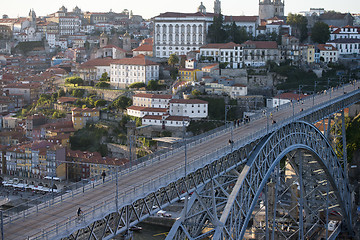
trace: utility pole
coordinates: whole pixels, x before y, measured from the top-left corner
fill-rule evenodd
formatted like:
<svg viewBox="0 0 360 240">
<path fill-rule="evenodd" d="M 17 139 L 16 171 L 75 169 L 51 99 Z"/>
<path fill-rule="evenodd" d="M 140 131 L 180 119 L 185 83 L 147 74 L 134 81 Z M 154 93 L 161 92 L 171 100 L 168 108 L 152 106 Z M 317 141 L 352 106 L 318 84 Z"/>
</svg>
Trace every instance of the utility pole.
<svg viewBox="0 0 360 240">
<path fill-rule="evenodd" d="M 183 134 L 184 150 L 184 159 L 185 157 L 184 174 L 185 174 L 184 176 L 186 179 L 187 173 L 187 150 L 186 135 L 185 137 L 186 133 L 185 122 L 183 118 Z"/>
<path fill-rule="evenodd" d="M 0 210 L 1 225 L 1 239 L 4 240 L 5 240 L 4 235 L 3 220 L 3 212 L 4 211 Z"/>
<path fill-rule="evenodd" d="M 317 81 L 315 81 L 314 89 L 313 100 L 313 104 L 314 106 L 314 101 L 316 93 L 316 87 Z"/>
</svg>

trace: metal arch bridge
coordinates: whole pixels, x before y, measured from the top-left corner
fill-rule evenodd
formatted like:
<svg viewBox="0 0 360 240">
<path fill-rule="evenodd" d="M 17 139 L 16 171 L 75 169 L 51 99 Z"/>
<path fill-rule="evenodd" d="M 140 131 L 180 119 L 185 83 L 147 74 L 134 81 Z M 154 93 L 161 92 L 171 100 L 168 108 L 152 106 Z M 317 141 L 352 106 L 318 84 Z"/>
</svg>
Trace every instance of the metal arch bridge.
<svg viewBox="0 0 360 240">
<path fill-rule="evenodd" d="M 253 117 L 250 123 L 236 128 L 231 127 L 196 140 L 165 154 L 144 162 L 122 172 L 116 171 L 105 184 L 96 183 L 48 201 L 17 214 L 3 213 L 3 232 L 5 239 L 109 239 L 128 230 L 132 226 L 142 221 L 149 216 L 185 196 L 186 200 L 182 216 L 174 225 L 167 238 L 172 239 L 202 239 L 208 237 L 215 239 L 239 239 L 246 238 L 267 239 L 322 238 L 333 239 L 343 230 L 352 233 L 350 192 L 346 174 L 346 150 L 342 161 L 338 159 L 329 141 L 315 128 L 310 124 L 326 118 L 359 101 L 360 91 L 357 82 L 306 99 L 302 103 L 283 106 L 271 115 L 278 123 L 270 124 L 269 114 Z M 84 211 L 85 219 L 79 223 L 76 219 L 75 212 L 80 205 Z M 227 144 L 232 137 L 234 144 Z M 184 153 L 188 163 L 184 164 Z M 330 227 L 328 222 L 332 222 L 334 226 Z M 193 191 L 191 198 L 186 197 Z"/>
</svg>

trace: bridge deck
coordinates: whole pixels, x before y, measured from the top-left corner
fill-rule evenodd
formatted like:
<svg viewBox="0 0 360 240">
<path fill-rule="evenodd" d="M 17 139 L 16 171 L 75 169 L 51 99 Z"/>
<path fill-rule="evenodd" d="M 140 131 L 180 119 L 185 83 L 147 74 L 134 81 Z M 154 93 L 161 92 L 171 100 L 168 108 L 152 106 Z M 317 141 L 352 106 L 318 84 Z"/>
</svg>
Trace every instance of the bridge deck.
<svg viewBox="0 0 360 240">
<path fill-rule="evenodd" d="M 68 199 L 41 210 L 37 214 L 33 214 L 28 217 L 19 219 L 4 226 L 4 233 L 5 239 L 26 239 L 29 237 L 36 236 L 43 231 L 48 229 L 56 224 L 61 225 L 68 221 L 75 218 L 77 208 L 80 206 L 85 213 L 90 212 L 97 206 L 102 204 L 106 201 L 114 201 L 116 185 L 115 181 L 109 181 L 104 184 L 94 188 L 93 190 L 80 194 L 73 198 Z M 184 151 L 180 151 L 152 165 L 141 168 L 130 174 L 119 176 L 118 187 L 120 195 L 128 192 L 135 188 L 140 187 L 159 176 L 163 175 L 181 167 L 184 163 Z M 225 133 L 203 142 L 194 146 L 189 146 L 187 150 L 187 160 L 189 164 L 196 159 L 216 150 L 217 148 L 229 145 L 228 141 L 231 136 L 229 131 Z M 265 127 L 271 120 L 264 117 L 241 126 L 233 130 L 233 140 L 236 141 Z M 273 113 L 272 119 L 279 121 L 289 118 L 293 115 L 293 107 L 289 107 Z M 313 107 L 313 99 L 310 97 L 304 100 L 303 104 L 294 104 L 294 109 L 295 113 L 299 113 L 300 109 L 307 109 Z M 332 92 L 332 99 L 339 96 L 344 95 L 343 91 L 350 92 L 359 87 L 357 86 L 347 85 L 344 90 L 340 88 Z M 315 96 L 315 105 L 322 104 L 330 100 L 329 93 Z"/>
</svg>

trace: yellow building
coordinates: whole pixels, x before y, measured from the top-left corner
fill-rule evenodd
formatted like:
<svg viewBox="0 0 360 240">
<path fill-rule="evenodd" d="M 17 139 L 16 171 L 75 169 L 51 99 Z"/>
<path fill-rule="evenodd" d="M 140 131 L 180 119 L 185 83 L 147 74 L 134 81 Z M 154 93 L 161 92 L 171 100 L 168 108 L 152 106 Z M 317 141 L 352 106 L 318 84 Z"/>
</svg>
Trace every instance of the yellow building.
<svg viewBox="0 0 360 240">
<path fill-rule="evenodd" d="M 315 61 L 315 46 L 313 45 L 308 45 L 307 48 L 307 62 L 310 63 L 314 63 Z"/>
<path fill-rule="evenodd" d="M 83 128 L 85 125 L 86 127 L 86 123 L 90 121 L 95 122 L 99 121 L 100 117 L 100 111 L 95 108 L 83 108 L 85 109 L 79 108 L 76 108 L 72 109 L 72 119 L 73 125 L 76 130 Z"/>
<path fill-rule="evenodd" d="M 183 81 L 195 81 L 199 80 L 197 78 L 197 72 L 201 71 L 198 69 L 190 69 L 182 68 L 184 69 L 179 69 L 179 71 L 178 75 L 180 80 Z"/>
</svg>

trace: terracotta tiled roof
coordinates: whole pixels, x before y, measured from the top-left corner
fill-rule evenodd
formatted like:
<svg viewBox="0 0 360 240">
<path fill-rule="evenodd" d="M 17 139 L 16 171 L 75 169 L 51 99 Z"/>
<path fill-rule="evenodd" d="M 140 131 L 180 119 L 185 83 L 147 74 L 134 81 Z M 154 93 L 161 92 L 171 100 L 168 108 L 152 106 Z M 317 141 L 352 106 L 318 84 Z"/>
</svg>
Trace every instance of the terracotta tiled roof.
<svg viewBox="0 0 360 240">
<path fill-rule="evenodd" d="M 327 42 L 328 43 L 360 43 L 360 39 L 350 38 L 337 38 L 339 39 L 335 39 Z"/>
<path fill-rule="evenodd" d="M 286 92 L 288 93 L 283 93 L 279 95 L 275 96 L 274 95 L 274 99 L 282 99 L 295 100 L 299 100 L 299 98 L 302 99 L 306 97 L 307 97 L 307 95 L 295 93 L 291 92 Z"/>
<path fill-rule="evenodd" d="M 258 16 L 225 16 L 224 21 L 225 22 L 257 22 Z"/>
<path fill-rule="evenodd" d="M 336 47 L 332 46 L 334 45 L 328 44 L 318 44 L 317 46 L 320 51 L 337 51 Z"/>
<path fill-rule="evenodd" d="M 218 67 L 218 63 L 213 63 L 215 64 L 212 64 L 202 67 L 204 69 L 211 69 L 215 67 Z"/>
<path fill-rule="evenodd" d="M 74 102 L 79 98 L 71 97 L 61 97 L 56 100 L 60 103 L 69 103 Z"/>
<path fill-rule="evenodd" d="M 173 103 L 188 104 L 208 104 L 208 102 L 203 100 L 195 99 L 173 99 L 169 101 L 171 102 L 169 103 Z"/>
<path fill-rule="evenodd" d="M 162 120 L 162 116 L 160 115 L 147 115 L 143 117 L 143 119 L 147 119 L 158 120 Z"/>
<path fill-rule="evenodd" d="M 251 46 L 255 46 L 256 49 L 277 49 L 278 47 L 276 42 L 274 41 L 253 41 L 249 40 L 241 44 L 245 47 L 251 45 Z"/>
<path fill-rule="evenodd" d="M 159 64 L 152 61 L 146 59 L 144 55 L 141 54 L 137 56 L 132 58 L 116 59 L 117 60 L 113 63 L 111 64 L 126 65 L 139 65 L 143 66 L 154 65 L 159 65 Z"/>
<path fill-rule="evenodd" d="M 110 64 L 115 63 L 117 59 L 107 58 L 99 58 L 91 60 L 90 60 L 80 65 L 79 69 L 91 68 L 95 68 L 97 66 L 110 66 Z"/>
<path fill-rule="evenodd" d="M 217 16 L 217 14 L 211 13 L 207 13 L 205 14 L 200 12 L 192 13 L 187 13 L 169 12 L 165 12 L 167 13 L 162 13 L 154 18 L 181 18 L 194 17 L 198 16 L 199 17 L 212 17 Z"/>
<path fill-rule="evenodd" d="M 133 97 L 149 98 L 154 99 L 171 99 L 172 97 L 172 95 L 164 95 L 158 94 L 142 93 L 137 93 L 139 94 L 135 94 Z"/>
<path fill-rule="evenodd" d="M 188 121 L 190 120 L 189 117 L 185 116 L 170 116 L 165 119 L 168 121 Z"/>
<path fill-rule="evenodd" d="M 233 49 L 234 47 L 241 46 L 240 44 L 237 44 L 233 42 L 228 42 L 230 43 L 214 43 L 205 45 L 200 47 L 200 49 L 212 48 L 225 49 Z"/>
<path fill-rule="evenodd" d="M 126 109 L 128 109 L 137 111 L 150 112 L 167 112 L 167 109 L 165 108 L 153 108 L 149 107 L 135 106 L 131 106 Z"/>
<path fill-rule="evenodd" d="M 135 51 L 153 51 L 153 46 L 149 44 L 144 44 L 140 46 L 132 50 Z"/>
</svg>

